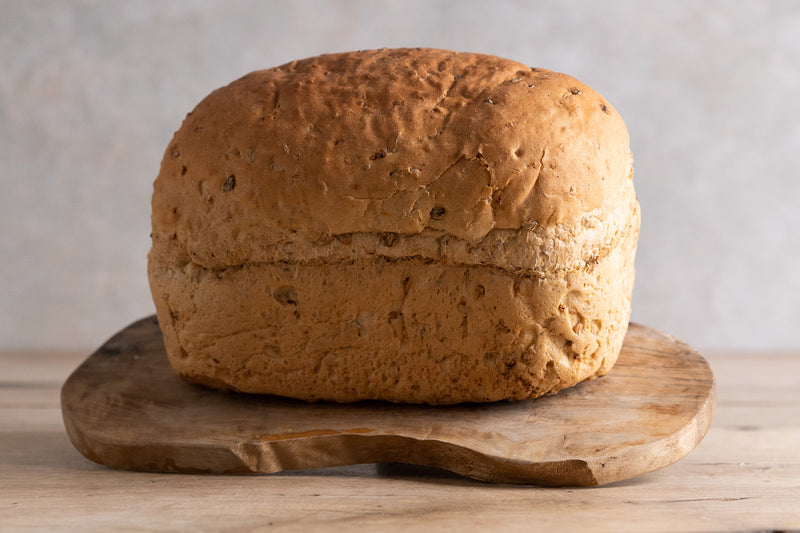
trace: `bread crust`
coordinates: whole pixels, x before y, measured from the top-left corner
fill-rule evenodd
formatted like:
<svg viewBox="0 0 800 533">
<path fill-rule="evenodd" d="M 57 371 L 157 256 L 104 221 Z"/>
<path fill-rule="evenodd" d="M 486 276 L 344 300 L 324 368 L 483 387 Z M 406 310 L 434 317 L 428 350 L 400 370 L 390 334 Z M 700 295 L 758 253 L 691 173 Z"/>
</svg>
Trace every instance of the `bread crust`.
<svg viewBox="0 0 800 533">
<path fill-rule="evenodd" d="M 149 279 L 171 364 L 184 378 L 222 388 L 346 402 L 367 399 L 436 404 L 526 398 L 553 392 L 608 371 L 619 352 L 629 317 L 639 213 L 632 182 L 632 164 L 625 125 L 615 110 L 596 93 L 573 78 L 491 56 L 426 49 L 400 49 L 326 55 L 252 73 L 212 93 L 189 114 L 166 151 L 154 188 Z"/>
</svg>

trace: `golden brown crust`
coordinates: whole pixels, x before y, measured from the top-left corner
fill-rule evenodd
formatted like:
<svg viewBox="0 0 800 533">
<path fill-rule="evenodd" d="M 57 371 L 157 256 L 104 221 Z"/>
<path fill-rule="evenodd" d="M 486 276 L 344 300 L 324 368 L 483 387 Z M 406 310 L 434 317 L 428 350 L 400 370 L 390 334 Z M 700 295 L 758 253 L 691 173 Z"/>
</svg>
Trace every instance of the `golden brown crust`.
<svg viewBox="0 0 800 533">
<path fill-rule="evenodd" d="M 517 229 L 532 222 L 542 226 L 579 224 L 586 213 L 609 206 L 631 171 L 627 132 L 619 115 L 600 95 L 571 77 L 491 56 L 422 49 L 382 50 L 321 56 L 250 74 L 208 95 L 186 119 L 166 152 L 154 196 L 154 230 L 172 234 L 175 229 L 185 245 L 204 266 L 221 267 L 255 259 L 254 243 L 264 245 L 291 239 L 296 232 L 310 240 L 357 232 L 419 233 L 429 227 L 475 243 L 493 229 Z M 210 243 L 229 242 L 224 251 L 209 249 Z"/>
<path fill-rule="evenodd" d="M 149 259 L 150 281 L 171 362 L 182 375 L 199 382 L 222 384 L 241 390 L 347 401 L 366 399 L 436 403 L 524 398 L 554 391 L 608 371 L 617 354 L 627 323 L 633 279 L 633 258 L 639 222 L 627 132 L 617 112 L 594 91 L 570 77 L 490 56 L 424 49 L 404 49 L 326 55 L 254 72 L 212 93 L 189 114 L 166 151 L 153 195 L 153 246 Z M 399 307 L 393 292 L 405 277 L 437 288 L 434 296 L 419 293 Z M 397 320 L 422 328 L 427 334 L 405 338 L 396 332 Z M 436 318 L 463 312 L 468 329 Z M 463 280 L 472 276 L 488 296 L 478 298 Z M 380 368 L 400 368 L 396 384 Z M 372 325 L 360 324 L 369 314 Z"/>
</svg>

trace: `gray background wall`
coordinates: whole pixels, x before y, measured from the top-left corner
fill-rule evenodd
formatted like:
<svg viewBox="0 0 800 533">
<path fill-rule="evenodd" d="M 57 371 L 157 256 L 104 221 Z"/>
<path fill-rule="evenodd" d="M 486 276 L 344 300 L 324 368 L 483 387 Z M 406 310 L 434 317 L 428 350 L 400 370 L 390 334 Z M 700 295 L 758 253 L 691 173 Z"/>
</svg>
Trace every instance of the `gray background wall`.
<svg viewBox="0 0 800 533">
<path fill-rule="evenodd" d="M 636 169 L 635 180 L 643 214 L 632 319 L 670 332 L 702 349 L 800 349 L 800 2 L 790 1 L 688 1 L 666 2 L 605 1 L 304 1 L 80 2 L 0 0 L 0 348 L 93 348 L 126 324 L 153 311 L 145 275 L 149 236 L 149 196 L 164 148 L 187 111 L 211 90 L 251 71 L 319 53 L 389 46 L 426 46 L 491 53 L 571 74 L 595 88 L 618 108 L 630 129 Z"/>
</svg>

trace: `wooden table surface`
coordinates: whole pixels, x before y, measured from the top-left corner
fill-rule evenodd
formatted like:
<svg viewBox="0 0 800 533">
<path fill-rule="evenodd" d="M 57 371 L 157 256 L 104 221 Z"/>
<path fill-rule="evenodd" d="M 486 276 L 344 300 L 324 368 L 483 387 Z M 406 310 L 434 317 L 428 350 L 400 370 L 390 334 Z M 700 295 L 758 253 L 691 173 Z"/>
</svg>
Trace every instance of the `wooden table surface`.
<svg viewBox="0 0 800 533">
<path fill-rule="evenodd" d="M 715 421 L 702 444 L 679 463 L 631 480 L 597 488 L 561 489 L 486 484 L 434 469 L 396 465 L 367 465 L 258 476 L 211 476 L 140 473 L 114 470 L 89 462 L 73 448 L 64 430 L 59 403 L 60 388 L 67 376 L 90 353 L 4 351 L 0 353 L 0 531 L 33 530 L 169 530 L 384 531 L 496 530 L 501 531 L 559 530 L 574 531 L 750 531 L 800 529 L 800 353 L 721 353 L 706 355 L 716 375 L 718 395 Z"/>
</svg>

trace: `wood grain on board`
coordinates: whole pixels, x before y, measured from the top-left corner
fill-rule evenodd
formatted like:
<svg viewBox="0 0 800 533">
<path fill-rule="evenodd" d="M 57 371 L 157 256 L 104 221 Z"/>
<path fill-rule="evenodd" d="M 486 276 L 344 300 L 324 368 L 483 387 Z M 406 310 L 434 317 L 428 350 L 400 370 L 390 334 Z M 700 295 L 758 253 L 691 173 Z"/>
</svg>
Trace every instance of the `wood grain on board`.
<svg viewBox="0 0 800 533">
<path fill-rule="evenodd" d="M 61 393 L 62 414 L 69 436 L 76 448 L 89 459 L 114 468 L 158 472 L 211 473 L 262 473 L 367 463 L 403 463 L 439 467 L 475 479 L 492 482 L 564 486 L 592 486 L 627 479 L 671 464 L 685 456 L 700 442 L 711 424 L 715 401 L 714 376 L 704 358 L 680 340 L 645 326 L 631 324 L 619 360 L 609 375 L 544 398 L 519 402 L 431 407 L 370 402 L 353 404 L 307 403 L 284 398 L 219 392 L 185 382 L 170 369 L 155 317 L 147 317 L 122 330 L 87 359 L 64 384 Z"/>
</svg>

